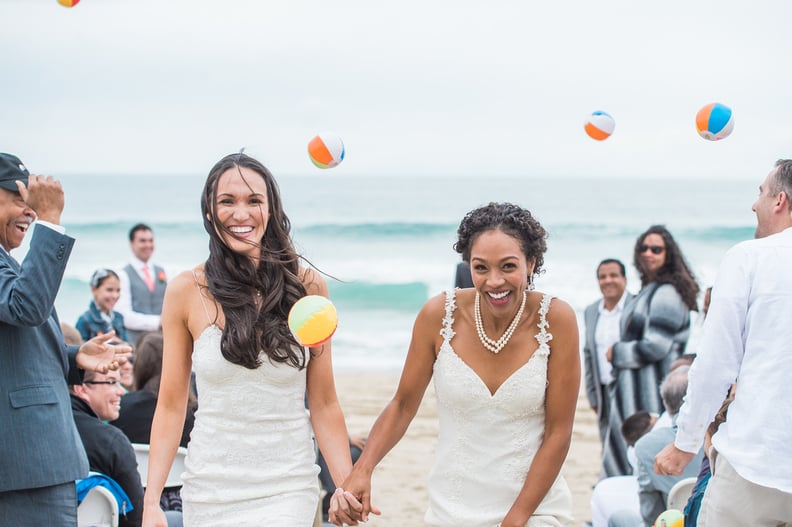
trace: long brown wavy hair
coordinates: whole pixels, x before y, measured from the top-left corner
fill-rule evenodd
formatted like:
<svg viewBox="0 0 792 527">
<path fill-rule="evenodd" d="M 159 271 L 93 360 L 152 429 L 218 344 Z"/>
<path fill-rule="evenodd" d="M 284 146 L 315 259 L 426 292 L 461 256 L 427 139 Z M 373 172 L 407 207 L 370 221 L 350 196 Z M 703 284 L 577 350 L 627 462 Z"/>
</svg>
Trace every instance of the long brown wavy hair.
<svg viewBox="0 0 792 527">
<path fill-rule="evenodd" d="M 306 363 L 305 351 L 299 345 L 288 327 L 287 320 L 289 311 L 296 301 L 307 293 L 299 277 L 299 262 L 301 258 L 295 249 L 291 237 L 289 220 L 284 211 L 277 183 L 267 168 L 258 161 L 242 153 L 227 155 L 215 164 L 208 176 L 202 193 L 201 208 L 204 226 L 209 236 L 209 256 L 205 264 L 207 286 L 213 297 L 221 305 L 225 318 L 221 347 L 222 356 L 231 362 L 253 370 L 262 364 L 262 353 L 271 361 L 288 364 L 300 369 L 304 368 Z M 219 220 L 216 211 L 218 181 L 227 170 L 237 169 L 244 180 L 240 167 L 244 167 L 260 175 L 266 184 L 268 208 L 269 219 L 262 240 L 251 242 L 260 248 L 260 258 L 257 268 L 247 256 L 231 250 L 220 235 L 234 236 Z M 256 306 L 256 293 L 260 293 L 261 307 Z"/>
<path fill-rule="evenodd" d="M 679 247 L 670 232 L 662 225 L 653 225 L 637 238 L 634 249 L 634 265 L 641 278 L 642 287 L 652 282 L 672 285 L 690 310 L 698 311 L 697 296 L 700 290 L 691 270 L 685 260 Z M 654 274 L 645 269 L 641 256 L 640 248 L 646 237 L 651 234 L 657 234 L 663 238 L 666 253 L 664 265 Z"/>
</svg>

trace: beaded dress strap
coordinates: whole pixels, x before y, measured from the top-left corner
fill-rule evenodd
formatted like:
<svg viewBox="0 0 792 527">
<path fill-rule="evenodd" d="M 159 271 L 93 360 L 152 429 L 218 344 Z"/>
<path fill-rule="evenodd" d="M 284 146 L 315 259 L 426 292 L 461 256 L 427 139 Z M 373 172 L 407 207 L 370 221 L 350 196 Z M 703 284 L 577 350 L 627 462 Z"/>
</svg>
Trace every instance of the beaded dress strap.
<svg viewBox="0 0 792 527">
<path fill-rule="evenodd" d="M 201 290 L 201 287 L 194 269 L 190 272 L 192 272 L 197 289 L 198 289 L 199 297 L 208 321 L 210 325 L 213 323 L 209 315 L 205 300 Z"/>
<path fill-rule="evenodd" d="M 549 342 L 553 339 L 552 334 L 546 330 L 549 326 L 546 316 L 548 312 L 552 298 L 552 296 L 548 294 L 544 294 L 540 303 L 539 314 L 539 322 L 537 325 L 540 331 L 536 334 L 536 338 L 540 346 L 540 348 L 547 347 Z"/>
<path fill-rule="evenodd" d="M 455 299 L 456 289 L 453 289 L 446 291 L 445 308 L 445 314 L 440 332 L 445 341 L 450 342 L 455 335 L 455 331 L 453 329 L 453 321 L 454 323 L 453 313 L 456 308 Z"/>
</svg>

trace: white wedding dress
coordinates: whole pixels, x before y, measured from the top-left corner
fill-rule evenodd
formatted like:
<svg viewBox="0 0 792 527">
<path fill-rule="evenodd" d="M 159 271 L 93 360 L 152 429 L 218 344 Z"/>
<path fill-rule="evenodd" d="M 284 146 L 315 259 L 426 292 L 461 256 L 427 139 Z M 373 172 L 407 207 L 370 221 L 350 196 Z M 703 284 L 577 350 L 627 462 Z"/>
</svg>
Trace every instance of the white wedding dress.
<svg viewBox="0 0 792 527">
<path fill-rule="evenodd" d="M 266 359 L 260 367 L 252 370 L 229 362 L 222 356 L 220 345 L 222 332 L 216 325 L 209 325 L 195 342 L 192 358 L 196 377 L 199 402 L 186 458 L 182 492 L 185 526 L 229 527 L 254 526 L 310 527 L 313 523 L 318 501 L 318 468 L 316 464 L 310 424 L 304 401 L 307 372 L 282 363 L 272 363 Z"/>
<path fill-rule="evenodd" d="M 455 352 L 452 347 L 455 300 L 455 290 L 446 294 L 446 307 L 441 334 L 444 340 L 434 366 L 434 380 L 439 420 L 439 434 L 435 462 L 428 481 L 429 507 L 424 520 L 432 527 L 494 527 L 500 523 L 515 501 L 523 485 L 535 454 L 542 443 L 545 418 L 545 394 L 547 382 L 547 364 L 552 336 L 548 331 L 546 316 L 552 298 L 548 295 L 543 296 L 539 313 L 540 321 L 537 334 L 538 348 L 529 361 L 515 372 L 492 395 L 482 380 Z M 572 519 L 571 494 L 564 479 L 559 475 L 527 524 L 528 527 L 571 525 Z"/>
</svg>

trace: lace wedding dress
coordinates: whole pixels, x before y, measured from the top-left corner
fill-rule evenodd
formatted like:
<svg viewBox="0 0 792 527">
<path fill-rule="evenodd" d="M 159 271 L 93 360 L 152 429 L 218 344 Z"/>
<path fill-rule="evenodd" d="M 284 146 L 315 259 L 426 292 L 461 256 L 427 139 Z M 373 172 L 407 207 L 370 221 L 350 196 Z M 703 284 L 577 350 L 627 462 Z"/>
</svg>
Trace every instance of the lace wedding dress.
<svg viewBox="0 0 792 527">
<path fill-rule="evenodd" d="M 182 490 L 185 526 L 256 526 L 309 527 L 313 523 L 318 501 L 318 474 L 309 420 L 304 403 L 306 372 L 285 364 L 266 361 L 258 368 L 253 370 L 231 363 L 222 357 L 220 346 L 222 332 L 216 325 L 209 325 L 194 343 L 193 366 L 196 375 L 199 403 L 189 444 Z"/>
<path fill-rule="evenodd" d="M 434 527 L 494 527 L 501 522 L 519 494 L 533 459 L 542 442 L 545 417 L 545 393 L 547 382 L 547 365 L 552 337 L 546 318 L 551 299 L 548 294 L 543 297 L 539 312 L 540 320 L 536 337 L 538 348 L 528 362 L 516 371 L 492 394 L 482 380 L 453 350 L 455 291 L 449 291 L 446 296 L 445 315 L 441 332 L 444 339 L 434 366 L 434 380 L 439 420 L 439 434 L 435 462 L 428 481 L 429 507 L 425 517 L 426 523 Z M 527 524 L 528 527 L 570 525 L 572 521 L 571 494 L 563 478 L 559 475 Z"/>
</svg>

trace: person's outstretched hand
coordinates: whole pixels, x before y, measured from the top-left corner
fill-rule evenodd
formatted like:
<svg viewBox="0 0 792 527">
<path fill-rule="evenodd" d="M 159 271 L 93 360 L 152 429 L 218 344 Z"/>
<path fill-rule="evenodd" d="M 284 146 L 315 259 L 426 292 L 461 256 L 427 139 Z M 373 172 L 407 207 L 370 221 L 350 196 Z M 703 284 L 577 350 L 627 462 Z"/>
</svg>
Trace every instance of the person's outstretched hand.
<svg viewBox="0 0 792 527">
<path fill-rule="evenodd" d="M 103 374 L 111 370 L 117 370 L 120 366 L 126 362 L 131 353 L 131 347 L 127 344 L 111 344 L 110 341 L 115 337 L 115 333 L 111 331 L 109 333 L 92 338 L 81 345 L 76 356 L 77 365 L 81 368 L 87 371 L 92 371 Z"/>
</svg>

